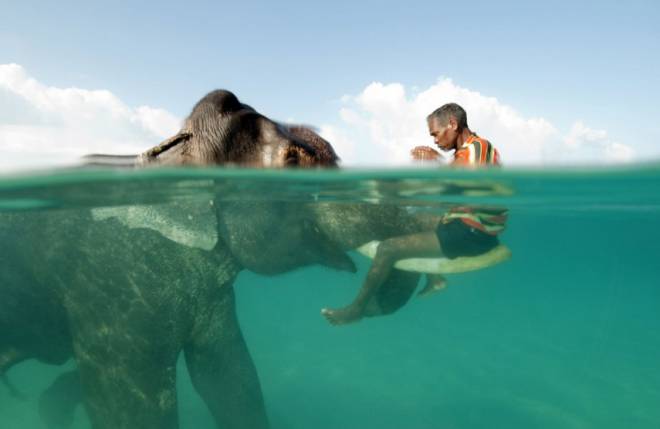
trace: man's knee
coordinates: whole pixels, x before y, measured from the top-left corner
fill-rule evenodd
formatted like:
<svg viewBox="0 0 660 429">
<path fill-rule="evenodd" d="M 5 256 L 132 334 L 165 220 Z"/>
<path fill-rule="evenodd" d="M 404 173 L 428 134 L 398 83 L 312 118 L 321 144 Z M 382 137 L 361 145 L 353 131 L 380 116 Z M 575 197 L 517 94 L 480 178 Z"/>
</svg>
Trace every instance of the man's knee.
<svg viewBox="0 0 660 429">
<path fill-rule="evenodd" d="M 377 258 L 383 262 L 393 262 L 396 260 L 396 256 L 398 249 L 397 245 L 395 241 L 391 239 L 388 239 L 381 242 L 378 247 L 375 258 Z"/>
</svg>

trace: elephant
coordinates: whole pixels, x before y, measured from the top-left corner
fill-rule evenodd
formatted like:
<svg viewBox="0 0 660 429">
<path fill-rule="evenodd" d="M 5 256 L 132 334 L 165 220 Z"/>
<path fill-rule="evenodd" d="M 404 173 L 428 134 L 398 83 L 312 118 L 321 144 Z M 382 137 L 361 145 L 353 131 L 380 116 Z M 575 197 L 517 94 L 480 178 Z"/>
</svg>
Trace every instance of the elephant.
<svg viewBox="0 0 660 429">
<path fill-rule="evenodd" d="M 33 357 L 47 363 L 60 364 L 74 355 L 80 375 L 67 373 L 58 380 L 41 401 L 40 411 L 48 422 L 70 422 L 75 404 L 67 394 L 79 391 L 94 428 L 125 427 L 177 427 L 174 375 L 177 356 L 183 350 L 193 384 L 209 407 L 219 427 L 267 427 L 264 406 L 255 369 L 236 320 L 232 282 L 252 256 L 246 251 L 237 257 L 230 253 L 226 244 L 220 242 L 210 251 L 179 244 L 152 229 L 127 227 L 117 218 L 95 220 L 88 212 L 37 214 L 30 222 L 19 219 L 25 230 L 18 232 L 29 245 L 20 247 L 14 258 L 24 261 L 12 267 L 25 266 L 37 255 L 40 263 L 28 271 L 33 278 L 14 283 L 20 288 L 32 285 L 57 299 L 44 302 L 32 295 L 14 295 L 32 306 L 18 304 L 8 314 L 20 313 L 33 320 L 8 320 L 1 332 L 14 330 L 23 342 L 17 346 L 14 339 L 8 339 L 23 359 Z M 376 225 L 377 210 L 351 205 L 334 215 L 319 217 L 319 228 L 329 235 L 348 218 L 354 217 L 354 228 L 333 237 L 341 248 L 350 249 L 362 241 L 387 235 L 386 230 L 371 232 L 359 226 Z M 402 287 L 387 288 L 370 310 L 372 315 L 393 312 L 409 298 L 419 274 L 396 272 L 389 281 Z M 35 334 L 29 339 L 18 327 L 26 327 Z M 51 279 L 53 270 L 67 277 Z M 231 247 L 239 249 L 242 241 L 235 240 Z M 72 230 L 80 235 L 71 243 Z M 62 349 L 55 357 L 53 344 Z M 44 243 L 56 243 L 46 249 L 40 247 Z M 281 271 L 291 269 L 287 260 Z M 83 388 L 76 388 L 77 375 Z M 381 216 L 392 220 L 383 209 Z M 301 251 L 303 261 L 309 252 Z M 176 260 L 176 267 L 166 262 Z"/>
<path fill-rule="evenodd" d="M 243 269 L 270 275 L 317 263 L 352 272 L 356 269 L 346 252 L 364 243 L 428 228 L 423 221 L 396 206 L 365 203 L 331 204 L 235 202 L 192 207 L 172 202 L 137 208 L 100 208 L 96 210 L 73 208 L 24 213 L 2 213 L 0 223 L 0 234 L 7 245 L 0 252 L 3 292 L 14 298 L 0 305 L 0 372 L 4 374 L 13 365 L 29 357 L 58 365 L 73 355 L 79 372 L 67 375 L 67 387 L 80 382 L 80 392 L 94 429 L 119 428 L 174 428 L 178 427 L 175 382 L 177 356 L 183 351 L 194 387 L 206 403 L 219 428 L 268 428 L 268 421 L 257 374 L 237 321 L 232 282 Z M 197 103 L 178 134 L 130 160 L 135 167 L 235 165 L 254 167 L 321 166 L 336 167 L 338 158 L 331 145 L 307 127 L 280 125 L 241 103 L 230 91 L 213 91 Z M 418 283 L 420 274 L 395 270 L 367 311 L 373 316 L 392 313 L 407 301 Z M 195 213 L 200 224 L 216 231 L 209 240 L 194 241 L 204 233 L 192 233 L 191 242 L 173 240 L 167 231 L 185 229 L 187 213 Z M 263 258 L 264 246 L 270 246 L 269 258 Z M 154 225 L 154 218 L 166 220 Z"/>
</svg>

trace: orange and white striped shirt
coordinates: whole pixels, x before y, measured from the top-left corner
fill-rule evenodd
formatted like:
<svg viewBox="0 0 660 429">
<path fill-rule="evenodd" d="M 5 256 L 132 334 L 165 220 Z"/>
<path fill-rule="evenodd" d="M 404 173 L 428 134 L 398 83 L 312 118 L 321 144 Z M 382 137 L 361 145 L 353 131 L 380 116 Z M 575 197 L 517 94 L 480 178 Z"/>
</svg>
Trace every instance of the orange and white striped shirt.
<svg viewBox="0 0 660 429">
<path fill-rule="evenodd" d="M 443 217 L 442 223 L 447 223 L 455 219 L 458 219 L 468 226 L 490 235 L 496 235 L 504 230 L 508 214 L 507 210 L 503 208 L 495 207 L 465 206 L 451 208 Z"/>
<path fill-rule="evenodd" d="M 456 150 L 452 164 L 456 166 L 482 166 L 489 165 L 498 166 L 500 163 L 500 158 L 499 153 L 489 141 L 479 137 L 475 134 L 471 134 L 469 138 L 463 143 L 462 147 Z"/>
<path fill-rule="evenodd" d="M 447 223 L 455 219 L 461 220 L 464 224 L 490 235 L 496 235 L 504 230 L 507 217 L 507 210 L 502 208 L 490 207 L 466 206 L 461 206 L 450 209 L 443 218 L 443 222 Z M 489 141 L 472 134 L 454 154 L 453 166 L 470 167 L 496 166 L 500 166 L 500 158 L 499 153 Z"/>
</svg>

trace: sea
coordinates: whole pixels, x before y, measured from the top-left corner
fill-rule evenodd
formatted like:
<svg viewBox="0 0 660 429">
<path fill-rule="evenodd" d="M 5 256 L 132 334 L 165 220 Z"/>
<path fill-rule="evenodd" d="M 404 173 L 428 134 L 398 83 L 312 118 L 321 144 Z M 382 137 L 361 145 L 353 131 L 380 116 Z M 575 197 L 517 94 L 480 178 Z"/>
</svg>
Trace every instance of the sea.
<svg viewBox="0 0 660 429">
<path fill-rule="evenodd" d="M 415 297 L 395 313 L 334 327 L 320 313 L 321 308 L 345 306 L 355 297 L 372 261 L 357 251 L 349 254 L 358 267 L 356 274 L 314 265 L 271 276 L 242 271 L 234 282 L 239 322 L 260 379 L 268 416 L 272 429 L 441 429 L 527 428 L 544 429 L 660 429 L 660 163 L 621 166 L 463 171 L 435 169 L 246 170 L 237 168 L 140 170 L 77 168 L 0 175 L 0 218 L 25 214 L 158 204 L 212 198 L 215 205 L 233 201 L 396 204 L 411 214 L 441 214 L 454 205 L 507 207 L 509 217 L 500 241 L 512 251 L 510 259 L 480 270 L 447 274 L 447 287 L 431 296 Z M 76 367 L 73 358 L 59 367 L 28 359 L 10 368 L 0 386 L 0 429 L 49 429 L 38 412 L 39 397 L 61 373 Z M 212 416 L 194 389 L 181 356 L 176 372 L 179 428 L 215 429 Z M 84 405 L 77 405 L 70 428 L 91 428 Z M 18 236 L 17 243 L 0 242 L 2 247 L 26 245 Z"/>
</svg>

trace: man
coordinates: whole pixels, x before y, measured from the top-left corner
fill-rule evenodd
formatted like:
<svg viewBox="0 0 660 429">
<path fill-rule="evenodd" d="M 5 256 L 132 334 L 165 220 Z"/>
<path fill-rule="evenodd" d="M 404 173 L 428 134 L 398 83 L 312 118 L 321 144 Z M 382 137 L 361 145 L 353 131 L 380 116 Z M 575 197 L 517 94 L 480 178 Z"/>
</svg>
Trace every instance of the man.
<svg viewBox="0 0 660 429">
<path fill-rule="evenodd" d="M 444 151 L 454 150 L 452 165 L 465 166 L 499 165 L 499 153 L 490 142 L 478 136 L 468 128 L 466 111 L 456 103 L 448 103 L 435 110 L 427 118 L 429 132 L 438 148 Z M 439 156 L 438 152 L 429 146 L 417 146 L 410 152 L 415 160 L 437 160 Z"/>
<path fill-rule="evenodd" d="M 495 208 L 483 208 L 462 206 L 453 208 L 440 218 L 436 229 L 415 234 L 390 238 L 380 243 L 371 267 L 360 291 L 352 303 L 340 309 L 322 309 L 322 314 L 333 324 L 338 325 L 359 321 L 364 315 L 364 311 L 369 300 L 387 278 L 395 262 L 402 259 L 427 257 L 431 258 L 444 257 L 451 259 L 461 256 L 475 256 L 490 251 L 500 243 L 497 236 L 504 228 L 506 217 L 506 210 Z M 490 142 L 479 137 L 468 128 L 466 111 L 454 102 L 441 106 L 427 117 L 429 132 L 437 146 L 443 151 L 454 150 L 452 165 L 460 166 L 499 165 L 499 154 Z M 440 153 L 429 147 L 422 146 L 412 149 L 412 156 L 417 160 L 437 159 Z M 427 285 L 420 294 L 429 293 L 443 288 L 446 283 L 442 276 L 434 275 L 427 275 Z"/>
</svg>

